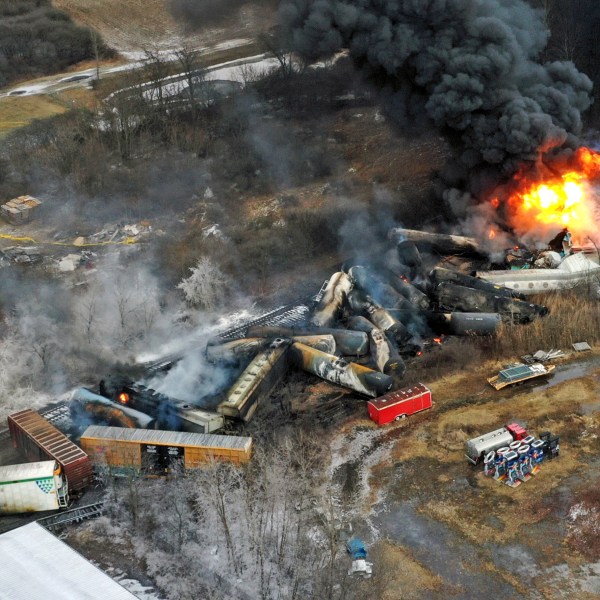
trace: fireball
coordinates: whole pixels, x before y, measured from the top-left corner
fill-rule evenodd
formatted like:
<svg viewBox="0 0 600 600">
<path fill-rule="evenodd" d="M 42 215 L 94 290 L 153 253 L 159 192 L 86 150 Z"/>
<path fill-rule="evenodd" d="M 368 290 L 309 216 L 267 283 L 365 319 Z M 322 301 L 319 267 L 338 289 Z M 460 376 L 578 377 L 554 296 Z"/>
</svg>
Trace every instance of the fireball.
<svg viewBox="0 0 600 600">
<path fill-rule="evenodd" d="M 509 223 L 518 235 L 534 235 L 538 233 L 543 239 L 556 230 L 566 228 L 580 241 L 588 237 L 595 239 L 600 237 L 598 204 L 600 185 L 600 154 L 586 148 L 579 148 L 573 156 L 568 165 L 552 166 L 551 175 L 543 181 L 533 181 L 524 173 L 517 174 L 514 179 L 515 186 L 507 201 Z"/>
</svg>

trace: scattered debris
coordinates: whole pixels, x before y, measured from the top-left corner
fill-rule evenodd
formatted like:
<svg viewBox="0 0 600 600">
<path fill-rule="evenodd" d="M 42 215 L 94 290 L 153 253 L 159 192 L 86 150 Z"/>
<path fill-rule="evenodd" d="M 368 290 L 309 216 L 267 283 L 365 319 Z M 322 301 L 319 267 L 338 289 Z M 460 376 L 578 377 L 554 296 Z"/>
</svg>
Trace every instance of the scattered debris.
<svg viewBox="0 0 600 600">
<path fill-rule="evenodd" d="M 59 272 L 71 272 L 83 266 L 89 268 L 93 266 L 93 259 L 96 255 L 89 251 L 83 251 L 78 254 L 69 254 L 58 260 L 56 267 Z"/>
<path fill-rule="evenodd" d="M 38 247 L 34 246 L 29 247 L 13 246 L 1 250 L 0 253 L 7 261 L 23 265 L 31 265 L 41 263 L 43 260 L 43 256 L 39 251 Z"/>
<path fill-rule="evenodd" d="M 579 352 L 586 351 L 591 351 L 591 346 L 586 342 L 579 342 L 577 343 L 573 343 L 572 345 L 575 351 Z"/>
<path fill-rule="evenodd" d="M 546 352 L 542 350 L 537 350 L 534 354 L 530 355 L 525 355 L 521 357 L 521 358 L 525 364 L 530 365 L 537 363 L 542 363 L 559 358 L 564 357 L 565 353 L 559 349 L 552 349 Z"/>
</svg>

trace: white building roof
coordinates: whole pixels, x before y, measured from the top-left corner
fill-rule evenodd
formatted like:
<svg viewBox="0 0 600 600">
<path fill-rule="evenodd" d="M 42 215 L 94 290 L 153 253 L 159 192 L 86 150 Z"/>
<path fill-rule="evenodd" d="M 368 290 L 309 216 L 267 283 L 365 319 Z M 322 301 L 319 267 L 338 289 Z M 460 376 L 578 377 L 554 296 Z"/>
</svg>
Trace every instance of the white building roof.
<svg viewBox="0 0 600 600">
<path fill-rule="evenodd" d="M 53 535 L 37 523 L 32 523 L 0 535 L 0 600 L 92 600 L 137 600 L 136 597 L 74 550 Z"/>
</svg>

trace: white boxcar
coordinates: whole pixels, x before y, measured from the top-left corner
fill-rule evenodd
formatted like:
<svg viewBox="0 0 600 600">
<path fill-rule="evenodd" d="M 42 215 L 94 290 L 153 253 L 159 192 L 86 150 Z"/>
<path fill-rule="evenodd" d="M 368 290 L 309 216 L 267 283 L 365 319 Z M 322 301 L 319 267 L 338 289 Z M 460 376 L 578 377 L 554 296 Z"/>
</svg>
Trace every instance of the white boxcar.
<svg viewBox="0 0 600 600">
<path fill-rule="evenodd" d="M 68 506 L 68 487 L 66 479 L 59 464 L 54 460 L 22 464 L 5 466 L 0 467 L 0 514 L 22 513 L 40 511 L 54 510 Z"/>
</svg>

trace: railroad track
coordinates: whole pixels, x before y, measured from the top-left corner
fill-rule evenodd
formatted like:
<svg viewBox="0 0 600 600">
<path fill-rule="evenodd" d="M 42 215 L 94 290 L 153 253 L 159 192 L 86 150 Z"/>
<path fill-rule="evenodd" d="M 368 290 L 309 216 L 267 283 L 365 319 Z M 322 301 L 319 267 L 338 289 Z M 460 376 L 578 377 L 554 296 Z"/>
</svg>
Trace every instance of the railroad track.
<svg viewBox="0 0 600 600">
<path fill-rule="evenodd" d="M 311 309 L 307 304 L 300 304 L 298 305 L 285 305 L 269 312 L 251 321 L 225 331 L 214 337 L 224 341 L 229 341 L 245 337 L 248 329 L 254 326 L 291 326 L 304 324 Z"/>
<path fill-rule="evenodd" d="M 313 303 L 317 301 L 321 297 L 324 285 L 319 293 L 313 298 L 303 303 L 285 305 L 272 310 L 252 320 L 224 331 L 216 335 L 214 339 L 224 342 L 244 338 L 249 328 L 253 326 L 274 326 L 299 327 L 305 325 Z M 176 354 L 168 355 L 158 360 L 145 364 L 145 371 L 149 375 L 171 368 L 172 365 L 182 359 L 184 355 L 182 352 Z"/>
<path fill-rule="evenodd" d="M 91 504 L 65 511 L 55 515 L 38 519 L 37 522 L 45 528 L 49 530 L 53 530 L 61 526 L 72 523 L 78 523 L 82 521 L 100 516 L 104 510 L 104 502 L 98 502 Z"/>
</svg>

